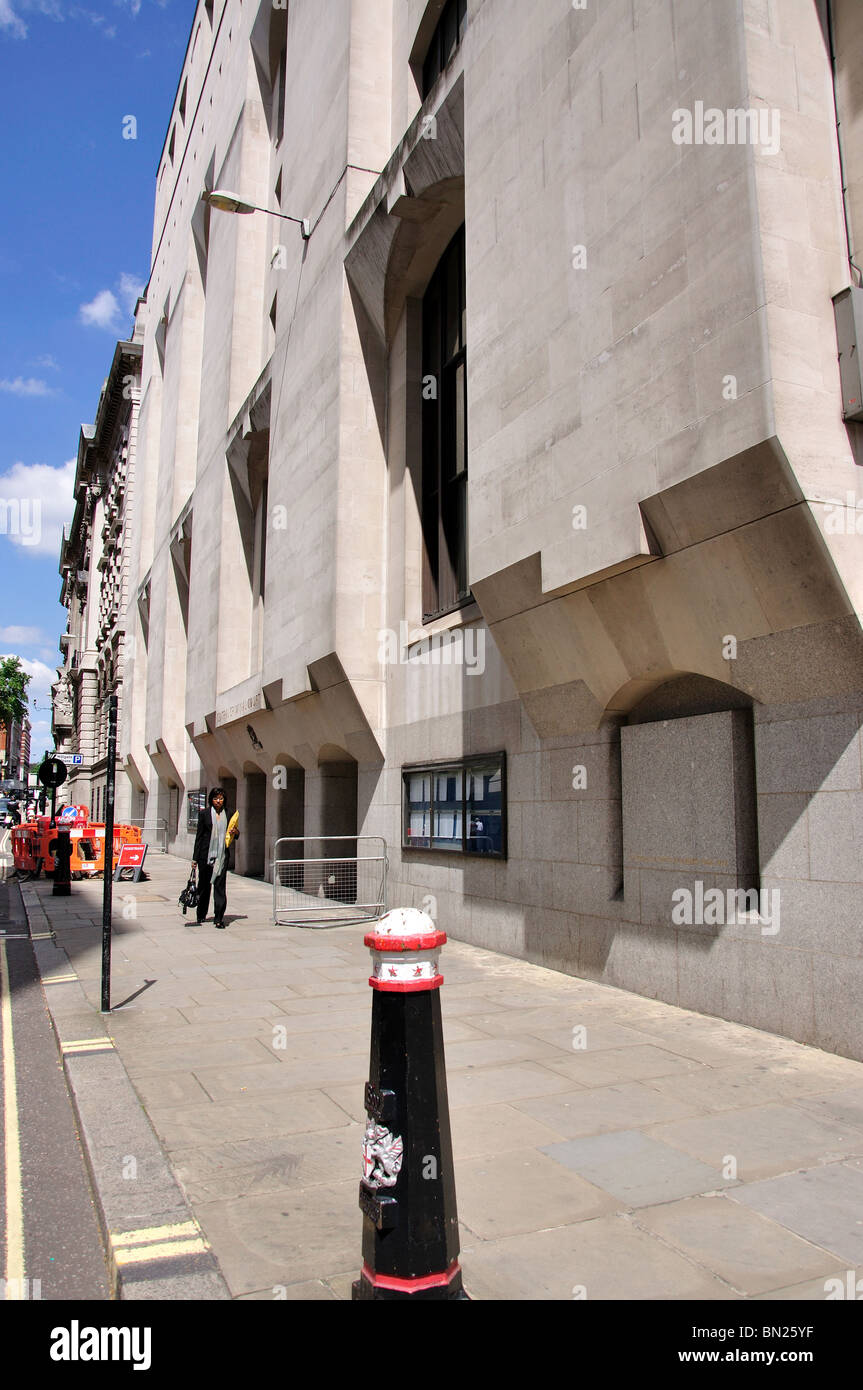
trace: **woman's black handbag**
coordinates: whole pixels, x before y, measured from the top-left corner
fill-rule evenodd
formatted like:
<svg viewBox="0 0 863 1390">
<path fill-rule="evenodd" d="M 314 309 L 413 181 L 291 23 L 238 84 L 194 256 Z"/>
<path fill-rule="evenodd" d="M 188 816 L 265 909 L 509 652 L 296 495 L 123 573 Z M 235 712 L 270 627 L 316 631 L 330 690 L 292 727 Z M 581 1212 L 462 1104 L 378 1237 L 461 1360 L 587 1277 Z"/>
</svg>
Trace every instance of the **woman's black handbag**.
<svg viewBox="0 0 863 1390">
<path fill-rule="evenodd" d="M 199 891 L 196 879 L 196 870 L 193 869 L 185 889 L 179 894 L 178 904 L 182 907 L 184 917 L 188 908 L 197 908 L 199 896 Z"/>
</svg>

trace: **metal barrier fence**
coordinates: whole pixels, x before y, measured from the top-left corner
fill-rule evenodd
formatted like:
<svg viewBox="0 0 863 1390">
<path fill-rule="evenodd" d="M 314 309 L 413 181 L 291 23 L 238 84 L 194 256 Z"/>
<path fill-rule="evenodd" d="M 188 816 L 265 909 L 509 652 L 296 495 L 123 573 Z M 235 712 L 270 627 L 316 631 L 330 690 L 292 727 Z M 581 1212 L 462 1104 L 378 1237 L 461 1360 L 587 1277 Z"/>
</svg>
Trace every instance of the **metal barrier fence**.
<svg viewBox="0 0 863 1390">
<path fill-rule="evenodd" d="M 163 818 L 148 820 L 139 818 L 129 820 L 128 824 L 139 827 L 142 833 L 142 841 L 148 848 L 157 849 L 163 853 L 167 853 L 167 820 Z"/>
<path fill-rule="evenodd" d="M 314 927 L 335 926 L 376 919 L 386 911 L 387 845 L 382 837 L 328 836 L 324 837 L 282 837 L 275 842 L 273 865 L 273 923 Z"/>
</svg>

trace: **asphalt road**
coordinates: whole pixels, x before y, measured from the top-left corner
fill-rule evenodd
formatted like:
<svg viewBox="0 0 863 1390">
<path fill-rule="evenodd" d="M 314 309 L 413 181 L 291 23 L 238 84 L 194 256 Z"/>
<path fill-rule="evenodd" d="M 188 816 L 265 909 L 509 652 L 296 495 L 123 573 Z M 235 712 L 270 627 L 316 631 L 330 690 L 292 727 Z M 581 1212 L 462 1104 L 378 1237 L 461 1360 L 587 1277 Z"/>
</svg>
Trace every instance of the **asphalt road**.
<svg viewBox="0 0 863 1390">
<path fill-rule="evenodd" d="M 40 1298 L 44 1300 L 109 1300 L 109 1287 L 105 1258 L 76 1124 L 56 1040 L 48 1014 L 17 885 L 0 881 L 0 1115 L 0 1232 L 3 1236 L 0 1299 Z M 0 872 L 11 865 L 4 854 L 0 859 Z"/>
</svg>

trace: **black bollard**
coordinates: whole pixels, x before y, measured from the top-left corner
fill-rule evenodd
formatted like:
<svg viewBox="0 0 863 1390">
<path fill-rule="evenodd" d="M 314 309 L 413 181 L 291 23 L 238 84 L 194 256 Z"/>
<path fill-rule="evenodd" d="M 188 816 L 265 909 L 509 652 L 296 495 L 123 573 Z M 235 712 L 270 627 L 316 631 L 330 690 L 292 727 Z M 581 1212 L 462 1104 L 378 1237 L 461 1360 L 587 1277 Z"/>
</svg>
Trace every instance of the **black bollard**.
<svg viewBox="0 0 863 1390">
<path fill-rule="evenodd" d="M 438 973 L 438 954 L 447 937 L 424 912 L 401 908 L 385 915 L 364 939 L 372 954 L 373 970 L 369 983 L 374 990 L 369 1081 L 365 1089 L 366 1126 L 359 1203 L 363 1216 L 363 1268 L 352 1290 L 353 1300 L 466 1300 L 459 1263 L 458 1229 L 439 990 L 444 978 Z"/>
<path fill-rule="evenodd" d="M 68 829 L 57 828 L 54 844 L 53 855 L 55 866 L 54 873 L 53 896 L 71 896 L 71 877 L 70 866 L 72 850 L 70 833 Z"/>
</svg>

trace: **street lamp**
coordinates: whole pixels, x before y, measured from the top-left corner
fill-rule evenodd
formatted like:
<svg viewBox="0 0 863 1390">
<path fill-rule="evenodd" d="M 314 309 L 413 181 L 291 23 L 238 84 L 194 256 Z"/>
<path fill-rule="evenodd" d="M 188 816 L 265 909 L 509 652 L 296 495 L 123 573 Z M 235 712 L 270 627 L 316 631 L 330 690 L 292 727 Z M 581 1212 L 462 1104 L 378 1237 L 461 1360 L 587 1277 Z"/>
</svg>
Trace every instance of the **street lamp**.
<svg viewBox="0 0 863 1390">
<path fill-rule="evenodd" d="M 201 200 L 213 208 L 231 213 L 250 214 L 256 211 L 260 211 L 272 216 L 298 223 L 301 229 L 301 234 L 304 240 L 308 240 L 311 234 L 309 219 L 301 219 L 255 205 L 249 203 L 241 199 L 237 194 L 225 189 L 217 189 L 210 191 L 204 191 L 201 196 Z"/>
</svg>

